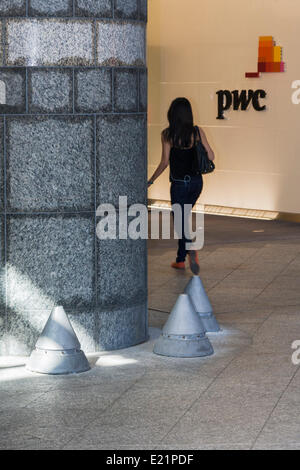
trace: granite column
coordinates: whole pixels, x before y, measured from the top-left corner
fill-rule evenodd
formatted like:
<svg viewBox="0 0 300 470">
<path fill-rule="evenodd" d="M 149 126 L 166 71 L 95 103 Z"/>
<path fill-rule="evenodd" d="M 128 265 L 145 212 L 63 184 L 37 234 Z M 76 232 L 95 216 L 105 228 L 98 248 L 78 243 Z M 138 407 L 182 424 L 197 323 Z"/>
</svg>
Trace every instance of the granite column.
<svg viewBox="0 0 300 470">
<path fill-rule="evenodd" d="M 67 312 L 85 352 L 128 347 L 147 339 L 147 313 L 146 240 L 99 240 L 96 233 L 97 220 L 96 211 L 99 204 L 108 203 L 118 206 L 119 196 L 127 196 L 129 204 L 146 203 L 147 77 L 145 50 L 145 32 L 147 16 L 147 2 L 142 0 L 3 0 L 0 4 L 0 68 L 1 248 L 0 354 L 29 354 L 53 307 L 62 304 Z"/>
</svg>

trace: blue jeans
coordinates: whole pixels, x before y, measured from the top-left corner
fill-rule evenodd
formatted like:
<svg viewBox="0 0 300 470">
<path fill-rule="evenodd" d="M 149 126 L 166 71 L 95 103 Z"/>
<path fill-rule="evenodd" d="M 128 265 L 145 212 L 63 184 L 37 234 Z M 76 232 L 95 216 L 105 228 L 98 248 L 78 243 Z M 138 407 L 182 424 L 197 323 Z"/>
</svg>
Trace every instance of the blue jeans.
<svg viewBox="0 0 300 470">
<path fill-rule="evenodd" d="M 202 175 L 192 177 L 188 176 L 183 180 L 180 180 L 171 178 L 171 204 L 179 204 L 181 207 L 182 216 L 181 225 L 181 231 L 182 237 L 178 241 L 178 250 L 177 255 L 176 262 L 184 262 L 187 254 L 186 243 L 191 243 L 190 239 L 185 237 L 184 216 L 184 205 L 187 204 L 194 206 L 202 191 L 203 185 Z"/>
</svg>

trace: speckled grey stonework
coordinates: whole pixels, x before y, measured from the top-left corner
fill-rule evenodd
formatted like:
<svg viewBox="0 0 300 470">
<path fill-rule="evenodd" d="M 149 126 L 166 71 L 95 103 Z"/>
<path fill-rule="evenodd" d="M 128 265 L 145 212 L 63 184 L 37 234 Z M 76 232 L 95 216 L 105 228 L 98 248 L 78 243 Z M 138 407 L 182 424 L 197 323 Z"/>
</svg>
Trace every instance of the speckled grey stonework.
<svg viewBox="0 0 300 470">
<path fill-rule="evenodd" d="M 29 92 L 29 113 L 71 113 L 73 108 L 72 91 L 72 70 L 68 69 L 42 69 L 38 70 L 34 69 L 29 72 L 29 82 L 28 86 Z"/>
<path fill-rule="evenodd" d="M 0 215 L 0 355 L 4 355 L 7 354 L 6 347 L 6 340 L 7 326 L 5 306 L 5 280 L 4 257 L 4 217 Z M 2 154 L 1 159 L 2 161 Z"/>
<path fill-rule="evenodd" d="M 3 45 L 2 47 L 3 42 L 2 38 L 3 34 L 2 33 L 3 23 L 0 22 L 0 64 L 1 66 L 5 64 L 3 64 L 4 59 L 3 54 Z"/>
<path fill-rule="evenodd" d="M 97 328 L 96 321 L 96 315 L 95 311 L 80 313 L 73 313 L 68 311 L 68 317 L 73 327 L 77 337 L 81 345 L 81 349 L 87 353 L 91 352 L 95 352 L 96 348 L 95 349 L 96 329 Z"/>
<path fill-rule="evenodd" d="M 22 316 L 50 310 L 56 305 L 62 305 L 66 308 L 87 309 L 94 308 L 95 295 L 94 262 L 95 251 L 94 246 L 94 220 L 88 215 L 81 214 L 72 216 L 10 216 L 8 222 L 7 275 L 7 302 L 9 308 Z"/>
<path fill-rule="evenodd" d="M 4 207 L 4 198 L 3 193 L 4 195 L 4 121 L 2 117 L 0 119 L 0 208 L 1 212 L 3 211 Z M 1 224 L 0 228 L 2 229 L 2 217 L 1 220 Z M 3 242 L 1 245 L 2 249 L 3 247 Z M 0 252 L 1 254 L 1 249 Z"/>
<path fill-rule="evenodd" d="M 7 103 L 0 110 L 0 155 L 0 241 L 2 249 L 0 257 L 0 354 L 30 354 L 54 306 L 61 304 L 67 312 L 84 351 L 93 352 L 102 349 L 116 349 L 131 346 L 147 339 L 146 241 L 140 240 L 98 240 L 96 232 L 97 225 L 96 208 L 101 202 L 118 204 L 120 196 L 128 195 L 128 204 L 146 202 L 146 103 L 147 87 L 146 83 L 144 1 L 136 0 L 27 0 L 0 0 L 0 77 L 5 84 Z M 4 263 L 6 246 L 6 268 Z"/>
<path fill-rule="evenodd" d="M 26 84 L 25 83 L 25 69 L 20 68 L 14 69 L 0 68 L 0 81 L 5 82 L 6 100 L 6 104 L 0 104 L 0 114 L 6 114 L 13 113 L 18 114 L 26 112 L 25 91 Z"/>
<path fill-rule="evenodd" d="M 143 112 L 147 112 L 148 95 L 147 76 L 147 71 L 145 70 L 141 70 L 140 73 L 140 108 L 139 110 Z"/>
<path fill-rule="evenodd" d="M 76 16 L 90 16 L 108 18 L 112 18 L 112 9 L 113 11 L 112 4 L 113 0 L 75 0 L 75 12 Z"/>
<path fill-rule="evenodd" d="M 116 66 L 121 65 L 140 66 L 145 65 L 145 30 L 143 25 L 138 23 L 124 22 L 97 22 L 97 60 L 99 65 L 107 65 Z"/>
<path fill-rule="evenodd" d="M 125 307 L 114 309 L 109 309 L 106 311 L 101 311 L 98 317 L 99 326 L 96 341 L 96 350 L 108 350 L 125 348 L 127 347 L 147 340 L 147 305 L 144 301 L 142 304 L 129 307 Z"/>
<path fill-rule="evenodd" d="M 7 25 L 7 38 L 6 65 L 25 65 L 29 66 L 52 65 L 91 65 L 94 61 L 94 41 L 93 24 L 89 22 L 78 20 L 33 19 L 29 21 L 25 19 L 23 20 L 8 20 Z"/>
<path fill-rule="evenodd" d="M 4 239 L 5 239 L 4 232 L 4 217 L 2 214 L 0 217 L 0 244 L 1 242 L 0 249 L 0 339 L 1 337 L 1 328 L 4 328 L 5 318 L 5 294 L 6 296 L 5 287 L 5 260 Z"/>
<path fill-rule="evenodd" d="M 114 75 L 114 110 L 117 112 L 133 112 L 138 111 L 138 71 L 133 69 L 116 69 Z"/>
<path fill-rule="evenodd" d="M 7 349 L 7 326 L 6 315 L 5 310 L 1 311 L 0 312 L 0 356 L 6 355 L 8 354 Z"/>
<path fill-rule="evenodd" d="M 146 276 L 145 257 L 147 254 L 145 240 L 98 240 L 98 251 L 100 261 L 98 275 L 98 295 L 100 306 L 106 308 L 119 306 L 140 304 L 146 300 L 145 296 L 146 288 Z M 100 262 L 105 259 L 105 263 Z"/>
<path fill-rule="evenodd" d="M 26 0 L 1 0 L 0 3 L 0 17 L 3 16 L 25 15 L 26 11 Z"/>
<path fill-rule="evenodd" d="M 147 21 L 147 0 L 140 0 L 140 16 L 141 20 L 146 21 Z"/>
<path fill-rule="evenodd" d="M 72 0 L 29 0 L 29 15 L 34 16 L 49 16 L 53 15 L 58 16 L 69 16 L 73 14 L 73 4 Z"/>
<path fill-rule="evenodd" d="M 128 196 L 128 204 L 138 203 L 146 203 L 146 151 L 145 147 L 146 131 L 146 124 L 144 116 L 116 116 L 105 116 L 97 118 L 97 166 L 98 172 L 97 176 L 98 204 L 103 203 L 111 203 L 118 206 L 119 202 L 119 196 Z"/>
<path fill-rule="evenodd" d="M 92 118 L 78 117 L 46 118 L 13 118 L 7 122 L 8 204 L 11 210 L 26 211 L 92 210 L 94 206 L 93 201 L 93 154 L 94 142 L 93 123 Z"/>
<path fill-rule="evenodd" d="M 7 323 L 6 346 L 7 350 L 6 354 L 10 355 L 29 355 L 34 348 L 40 334 L 52 310 L 31 311 L 26 308 L 24 312 L 19 308 L 17 312 L 8 308 Z"/>
<path fill-rule="evenodd" d="M 75 71 L 75 108 L 76 112 L 87 112 L 91 113 L 98 112 L 108 112 L 112 110 L 112 73 L 110 69 L 102 69 L 98 68 L 96 69 L 81 69 Z"/>
<path fill-rule="evenodd" d="M 114 14 L 115 18 L 120 18 L 137 19 L 138 17 L 138 0 L 114 0 Z"/>
</svg>

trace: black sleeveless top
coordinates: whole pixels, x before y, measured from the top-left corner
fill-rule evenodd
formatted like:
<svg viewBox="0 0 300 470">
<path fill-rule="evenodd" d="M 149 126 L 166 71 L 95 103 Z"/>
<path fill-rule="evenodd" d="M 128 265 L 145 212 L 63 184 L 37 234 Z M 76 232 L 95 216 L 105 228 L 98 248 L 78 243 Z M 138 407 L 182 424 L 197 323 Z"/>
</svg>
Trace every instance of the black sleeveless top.
<svg viewBox="0 0 300 470">
<path fill-rule="evenodd" d="M 172 147 L 170 153 L 170 182 L 173 179 L 178 179 L 183 180 L 186 175 L 191 176 L 196 176 L 200 174 L 198 168 L 197 159 L 197 155 L 196 144 L 192 148 L 187 149 Z"/>
</svg>

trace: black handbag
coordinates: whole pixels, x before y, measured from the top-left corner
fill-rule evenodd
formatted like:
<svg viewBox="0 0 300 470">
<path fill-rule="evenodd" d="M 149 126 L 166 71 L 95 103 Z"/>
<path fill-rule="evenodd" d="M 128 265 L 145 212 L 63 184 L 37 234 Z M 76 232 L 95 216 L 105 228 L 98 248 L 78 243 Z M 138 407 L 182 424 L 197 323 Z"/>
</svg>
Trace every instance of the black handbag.
<svg viewBox="0 0 300 470">
<path fill-rule="evenodd" d="M 200 139 L 197 144 L 196 146 L 197 156 L 197 161 L 198 169 L 199 173 L 203 174 L 207 174 L 213 172 L 215 169 L 215 164 L 208 157 L 208 153 L 202 142 L 199 128 L 197 127 L 196 127 L 198 132 L 199 138 Z"/>
</svg>

